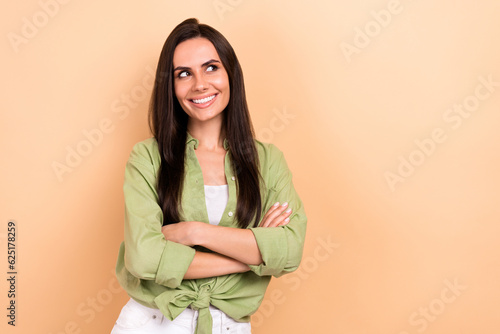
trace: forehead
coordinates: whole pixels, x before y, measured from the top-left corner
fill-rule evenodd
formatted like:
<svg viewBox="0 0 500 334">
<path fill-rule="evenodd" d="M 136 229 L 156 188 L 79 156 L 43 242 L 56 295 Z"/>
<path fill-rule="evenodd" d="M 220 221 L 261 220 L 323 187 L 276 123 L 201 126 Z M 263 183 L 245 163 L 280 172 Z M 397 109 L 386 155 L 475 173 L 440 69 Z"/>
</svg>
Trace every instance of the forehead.
<svg viewBox="0 0 500 334">
<path fill-rule="evenodd" d="M 174 68 L 178 66 L 193 67 L 199 66 L 207 61 L 211 59 L 220 60 L 217 52 L 214 46 L 208 39 L 204 38 L 193 38 L 185 41 L 177 45 L 176 49 L 174 51 L 173 60 L 173 64 Z"/>
</svg>

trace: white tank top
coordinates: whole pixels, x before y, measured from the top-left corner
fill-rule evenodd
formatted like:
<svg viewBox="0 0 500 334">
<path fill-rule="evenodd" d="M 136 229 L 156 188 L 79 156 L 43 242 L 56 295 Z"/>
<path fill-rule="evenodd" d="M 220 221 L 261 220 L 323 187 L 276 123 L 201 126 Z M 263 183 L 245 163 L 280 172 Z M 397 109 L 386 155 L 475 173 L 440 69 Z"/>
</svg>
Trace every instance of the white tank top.
<svg viewBox="0 0 500 334">
<path fill-rule="evenodd" d="M 205 198 L 207 209 L 208 216 L 210 224 L 214 225 L 218 225 L 221 219 L 226 207 L 228 200 L 228 185 L 204 185 L 205 189 Z"/>
</svg>

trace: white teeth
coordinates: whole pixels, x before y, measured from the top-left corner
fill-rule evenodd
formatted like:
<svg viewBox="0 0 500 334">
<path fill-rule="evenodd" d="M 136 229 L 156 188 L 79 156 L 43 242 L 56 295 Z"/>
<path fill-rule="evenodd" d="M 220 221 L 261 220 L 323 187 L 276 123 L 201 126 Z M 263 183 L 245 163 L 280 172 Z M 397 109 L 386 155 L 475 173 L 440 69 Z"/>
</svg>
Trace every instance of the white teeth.
<svg viewBox="0 0 500 334">
<path fill-rule="evenodd" d="M 206 98 L 202 99 L 193 99 L 192 101 L 197 104 L 202 104 L 210 101 L 217 95 L 213 95 Z"/>
</svg>

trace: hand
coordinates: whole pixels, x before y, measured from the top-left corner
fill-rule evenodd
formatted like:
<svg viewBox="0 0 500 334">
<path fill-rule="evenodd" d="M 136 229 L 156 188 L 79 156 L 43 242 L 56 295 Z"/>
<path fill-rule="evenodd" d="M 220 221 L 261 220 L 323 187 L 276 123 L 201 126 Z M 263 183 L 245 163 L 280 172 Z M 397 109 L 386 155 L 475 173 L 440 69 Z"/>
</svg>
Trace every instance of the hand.
<svg viewBox="0 0 500 334">
<path fill-rule="evenodd" d="M 289 218 L 288 218 L 291 214 L 291 208 L 287 209 L 288 203 L 286 202 L 281 205 L 278 201 L 270 208 L 264 216 L 258 227 L 276 227 L 285 225 L 289 223 Z"/>
<path fill-rule="evenodd" d="M 166 240 L 172 241 L 178 243 L 185 245 L 190 246 L 196 245 L 196 232 L 201 228 L 203 223 L 196 221 L 185 221 L 187 222 L 182 222 L 166 225 L 162 227 L 162 232 Z"/>
</svg>

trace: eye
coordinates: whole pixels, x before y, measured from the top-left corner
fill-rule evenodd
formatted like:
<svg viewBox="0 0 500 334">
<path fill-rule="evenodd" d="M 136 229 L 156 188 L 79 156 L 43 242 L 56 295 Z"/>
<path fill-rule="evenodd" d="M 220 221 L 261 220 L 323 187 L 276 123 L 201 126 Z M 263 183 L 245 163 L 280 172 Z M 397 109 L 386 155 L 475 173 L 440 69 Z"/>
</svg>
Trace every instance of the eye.
<svg viewBox="0 0 500 334">
<path fill-rule="evenodd" d="M 184 78 L 188 76 L 189 74 L 189 72 L 187 71 L 182 71 L 178 73 L 178 77 L 180 78 Z"/>
<path fill-rule="evenodd" d="M 218 66 L 213 64 L 209 65 L 208 64 L 207 71 L 211 72 L 212 71 L 216 71 L 218 68 Z"/>
</svg>

